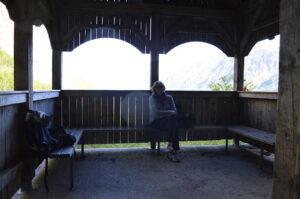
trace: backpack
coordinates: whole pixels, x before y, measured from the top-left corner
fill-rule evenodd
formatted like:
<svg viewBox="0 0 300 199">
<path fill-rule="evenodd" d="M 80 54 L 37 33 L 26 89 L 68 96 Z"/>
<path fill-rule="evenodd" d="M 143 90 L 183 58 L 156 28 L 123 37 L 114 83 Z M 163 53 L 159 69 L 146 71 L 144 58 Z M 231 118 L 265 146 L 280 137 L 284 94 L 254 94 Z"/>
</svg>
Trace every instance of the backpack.
<svg viewBox="0 0 300 199">
<path fill-rule="evenodd" d="M 25 133 L 30 147 L 33 151 L 37 152 L 42 155 L 55 150 L 59 148 L 62 144 L 61 140 L 55 138 L 51 135 L 49 130 L 48 127 L 51 121 L 52 117 L 48 115 L 41 111 L 36 111 L 30 110 L 26 113 L 25 124 Z"/>
<path fill-rule="evenodd" d="M 196 119 L 194 114 L 192 113 L 184 113 L 182 110 L 181 106 L 178 104 L 176 104 L 177 110 L 178 127 L 181 128 L 193 128 L 196 124 Z"/>
<path fill-rule="evenodd" d="M 69 146 L 74 144 L 76 142 L 76 138 L 75 137 L 71 135 L 66 133 L 65 129 L 62 127 L 54 127 L 49 129 L 50 130 L 50 134 L 55 138 L 59 140 L 60 140 L 61 144 L 61 147 Z"/>
</svg>

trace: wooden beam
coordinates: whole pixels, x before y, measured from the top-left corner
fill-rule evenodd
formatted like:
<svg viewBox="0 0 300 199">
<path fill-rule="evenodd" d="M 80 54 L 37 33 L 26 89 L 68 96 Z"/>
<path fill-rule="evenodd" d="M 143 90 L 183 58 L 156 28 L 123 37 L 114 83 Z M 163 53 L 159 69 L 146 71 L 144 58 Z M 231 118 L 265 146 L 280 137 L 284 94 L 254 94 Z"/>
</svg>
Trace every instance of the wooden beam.
<svg viewBox="0 0 300 199">
<path fill-rule="evenodd" d="M 278 98 L 278 93 L 276 92 L 239 92 L 238 94 L 240 98 L 245 98 L 258 99 L 262 99 L 277 100 Z"/>
<path fill-rule="evenodd" d="M 242 56 L 235 56 L 234 61 L 234 90 L 237 91 L 241 91 L 243 90 L 244 76 L 244 57 Z"/>
<path fill-rule="evenodd" d="M 60 41 L 64 42 L 68 41 L 73 37 L 75 33 L 78 33 L 81 29 L 85 27 L 85 24 L 89 25 L 86 22 L 90 20 L 91 15 L 87 14 L 89 13 L 83 13 L 85 14 L 80 14 L 79 20 L 77 24 L 75 26 L 71 27 L 71 28 L 66 34 L 62 36 L 62 40 Z M 63 20 L 63 21 L 67 21 L 65 20 L 67 19 Z M 69 21 L 66 22 L 69 23 Z"/>
<path fill-rule="evenodd" d="M 161 35 L 160 37 L 160 41 L 161 41 L 165 38 L 167 38 L 171 35 L 175 33 L 180 29 L 181 25 L 183 25 L 186 21 L 187 19 L 184 17 L 179 17 L 175 18 L 175 19 L 172 24 L 167 27 L 165 27 L 166 32 Z"/>
<path fill-rule="evenodd" d="M 120 4 L 113 2 L 99 2 L 76 0 L 64 0 L 62 9 L 65 11 L 80 12 L 95 12 L 103 14 L 116 14 L 116 13 L 124 15 L 141 15 L 145 16 L 145 15 L 149 16 L 156 12 L 158 15 L 169 16 L 179 16 L 192 17 L 206 19 L 211 19 L 225 21 L 235 21 L 238 17 L 237 11 L 231 10 L 232 11 L 218 9 L 200 8 L 195 7 L 163 5 L 141 3 L 133 4 L 134 3 L 128 4 Z"/>
<path fill-rule="evenodd" d="M 128 29 L 131 29 L 146 45 L 150 50 L 152 49 L 152 45 L 150 40 L 141 30 L 136 27 L 132 21 L 128 16 L 124 15 L 123 17 L 122 15 L 122 20 L 123 18 L 128 27 Z"/>
<path fill-rule="evenodd" d="M 33 66 L 32 64 L 33 60 L 32 52 L 33 54 L 32 46 L 33 48 L 32 37 L 32 26 L 30 22 L 26 21 L 20 22 L 15 22 L 14 35 L 14 90 L 28 90 L 28 107 L 30 110 L 33 106 L 32 94 L 33 90 Z"/>
<path fill-rule="evenodd" d="M 150 65 L 151 69 L 150 74 L 150 89 L 151 87 L 155 81 L 159 80 L 159 17 L 156 15 L 155 14 L 152 18 L 151 22 L 151 45 L 152 47 L 150 55 L 150 60 L 151 64 Z"/>
<path fill-rule="evenodd" d="M 233 52 L 237 51 L 236 50 L 236 45 L 234 41 L 232 36 L 224 29 L 218 21 L 209 21 L 209 23 L 221 36 L 224 40 L 229 49 Z"/>
<path fill-rule="evenodd" d="M 12 105 L 23 103 L 26 103 L 26 93 L 18 94 L 13 93 L 9 94 L 0 94 L 0 107 Z"/>
<path fill-rule="evenodd" d="M 59 90 L 63 89 L 62 88 L 62 51 L 53 50 L 52 53 L 52 89 Z"/>
<path fill-rule="evenodd" d="M 274 17 L 266 20 L 260 23 L 255 25 L 252 29 L 252 32 L 260 30 L 273 25 L 279 24 L 279 16 L 275 17 Z"/>
<path fill-rule="evenodd" d="M 49 91 L 45 92 L 34 92 L 33 96 L 33 100 L 36 101 L 50 99 L 54 98 L 58 98 L 60 95 L 60 91 Z"/>
<path fill-rule="evenodd" d="M 244 50 L 248 42 L 250 37 L 253 32 L 252 29 L 254 28 L 257 21 L 263 10 L 265 3 L 266 0 L 259 0 L 258 7 L 256 9 L 254 14 L 252 15 L 251 16 L 250 21 L 246 23 L 243 23 L 247 26 L 246 27 L 244 31 L 244 34 L 240 43 L 240 54 L 244 54 Z"/>
<path fill-rule="evenodd" d="M 280 0 L 280 45 L 279 78 L 279 92 L 277 105 L 278 109 L 277 122 L 275 155 L 274 176 L 272 199 L 278 199 L 287 198 L 296 199 L 300 199 L 300 82 L 299 80 L 300 74 L 300 7 L 299 0 Z"/>
</svg>

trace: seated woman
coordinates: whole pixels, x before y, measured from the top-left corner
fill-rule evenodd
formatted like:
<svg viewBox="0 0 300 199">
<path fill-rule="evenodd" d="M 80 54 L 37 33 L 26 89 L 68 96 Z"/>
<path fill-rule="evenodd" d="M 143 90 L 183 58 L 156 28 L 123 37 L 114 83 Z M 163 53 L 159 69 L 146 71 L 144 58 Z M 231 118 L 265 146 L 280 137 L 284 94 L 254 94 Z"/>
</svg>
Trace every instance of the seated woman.
<svg viewBox="0 0 300 199">
<path fill-rule="evenodd" d="M 167 155 L 172 161 L 177 162 L 179 161 L 176 156 L 176 151 L 179 150 L 178 128 L 176 107 L 172 96 L 166 93 L 164 84 L 160 81 L 155 81 L 152 87 L 152 94 L 149 99 L 150 121 L 150 127 L 157 129 L 161 131 L 167 131 L 168 145 L 167 149 L 170 153 Z M 152 136 L 151 139 L 151 148 L 155 150 L 155 144 L 156 138 Z"/>
</svg>

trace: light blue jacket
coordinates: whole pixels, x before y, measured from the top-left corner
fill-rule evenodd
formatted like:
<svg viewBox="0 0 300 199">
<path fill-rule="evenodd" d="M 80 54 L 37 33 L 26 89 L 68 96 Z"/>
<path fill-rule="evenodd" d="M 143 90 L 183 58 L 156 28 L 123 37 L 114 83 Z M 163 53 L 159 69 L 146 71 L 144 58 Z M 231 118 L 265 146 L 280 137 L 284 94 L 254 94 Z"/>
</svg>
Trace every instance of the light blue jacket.
<svg viewBox="0 0 300 199">
<path fill-rule="evenodd" d="M 166 103 L 164 105 L 157 102 L 156 97 L 155 99 L 154 92 L 149 98 L 149 111 L 150 115 L 149 117 L 151 122 L 158 116 L 164 116 L 169 115 L 169 111 L 171 110 L 176 111 L 176 107 L 172 96 L 165 93 Z"/>
</svg>

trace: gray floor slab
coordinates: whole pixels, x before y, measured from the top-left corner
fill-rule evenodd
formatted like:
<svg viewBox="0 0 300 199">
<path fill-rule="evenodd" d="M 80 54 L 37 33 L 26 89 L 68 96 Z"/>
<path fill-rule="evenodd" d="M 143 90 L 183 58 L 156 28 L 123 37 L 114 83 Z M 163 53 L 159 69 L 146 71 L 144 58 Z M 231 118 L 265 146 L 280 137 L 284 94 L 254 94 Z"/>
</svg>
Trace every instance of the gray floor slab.
<svg viewBox="0 0 300 199">
<path fill-rule="evenodd" d="M 166 154 L 162 149 L 162 155 L 158 156 L 150 150 L 145 148 L 121 149 L 107 149 L 87 150 L 85 159 L 79 159 L 74 162 L 74 189 L 69 192 L 69 163 L 66 159 L 52 161 L 50 167 L 48 180 L 49 184 L 50 192 L 47 194 L 44 188 L 42 176 L 43 172 L 35 178 L 34 185 L 35 191 L 31 194 L 23 196 L 17 195 L 12 198 L 82 198 L 126 199 L 137 198 L 190 199 L 197 198 L 210 199 L 267 199 L 271 198 L 272 186 L 272 164 L 265 165 L 264 171 L 260 170 L 258 158 L 250 154 L 231 147 L 228 153 L 224 153 L 224 146 L 202 146 L 198 147 L 182 147 L 181 151 L 178 155 L 181 160 L 180 164 L 168 161 Z M 43 171 L 43 166 L 39 170 Z"/>
</svg>

